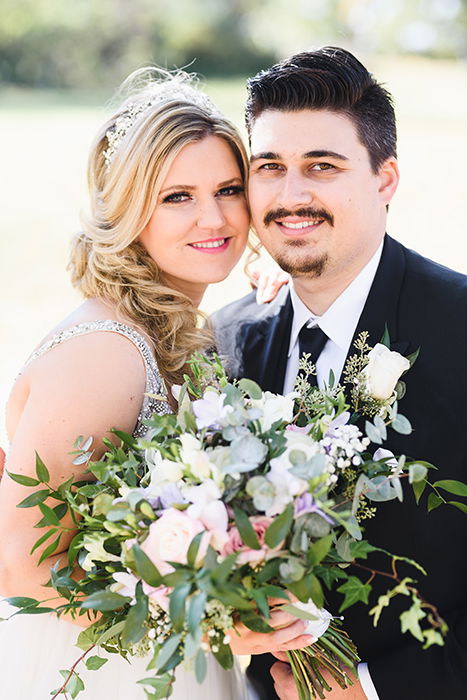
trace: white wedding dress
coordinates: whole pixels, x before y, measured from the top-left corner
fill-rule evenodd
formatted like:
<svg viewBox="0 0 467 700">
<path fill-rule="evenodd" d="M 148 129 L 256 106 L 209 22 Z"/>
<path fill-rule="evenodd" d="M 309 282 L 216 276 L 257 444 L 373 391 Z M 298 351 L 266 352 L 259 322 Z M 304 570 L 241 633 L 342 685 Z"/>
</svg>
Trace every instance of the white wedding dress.
<svg viewBox="0 0 467 700">
<path fill-rule="evenodd" d="M 58 671 L 69 668 L 84 653 L 74 645 L 82 628 L 67 621 L 58 619 L 53 615 L 21 615 L 0 622 L 0 700 L 50 700 L 52 690 L 60 688 L 64 680 Z M 150 658 L 131 657 L 131 664 L 116 654 L 108 655 L 103 651 L 93 652 L 89 655 L 99 654 L 109 660 L 99 671 L 88 671 L 82 662 L 76 669 L 85 684 L 85 690 L 79 693 L 78 700 L 145 700 L 146 695 L 142 686 L 136 681 L 152 676 L 146 669 Z M 210 654 L 206 679 L 201 685 L 197 683 L 194 673 L 181 666 L 177 668 L 172 700 L 248 700 L 248 694 L 245 678 L 236 659 L 233 670 L 224 671 Z M 29 362 L 70 338 L 87 333 L 104 331 L 121 333 L 137 346 L 144 360 L 147 375 L 146 394 L 162 394 L 163 386 L 155 359 L 149 346 L 143 337 L 129 326 L 113 321 L 105 320 L 81 324 L 56 335 L 32 355 Z M 142 407 L 134 433 L 138 437 L 145 434 L 145 426 L 143 421 L 155 411 L 161 414 L 168 412 L 168 404 L 145 395 Z M 9 606 L 0 598 L 0 618 L 8 618 L 16 609 Z"/>
</svg>

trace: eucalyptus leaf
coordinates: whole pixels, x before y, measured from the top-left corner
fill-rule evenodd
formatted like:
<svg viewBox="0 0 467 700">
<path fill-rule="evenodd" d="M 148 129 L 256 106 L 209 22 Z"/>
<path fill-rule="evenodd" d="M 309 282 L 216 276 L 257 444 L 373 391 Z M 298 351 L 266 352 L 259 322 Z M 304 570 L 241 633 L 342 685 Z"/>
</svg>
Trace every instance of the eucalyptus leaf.
<svg viewBox="0 0 467 700">
<path fill-rule="evenodd" d="M 411 484 L 422 481 L 425 479 L 428 471 L 427 467 L 419 463 L 409 464 L 409 483 Z"/>
<path fill-rule="evenodd" d="M 191 583 L 184 583 L 174 588 L 169 598 L 169 612 L 172 624 L 175 631 L 182 631 L 185 619 L 185 610 L 187 598 L 191 590 Z"/>
<path fill-rule="evenodd" d="M 147 619 L 149 607 L 148 606 L 148 597 L 143 591 L 142 582 L 138 581 L 135 590 L 135 596 L 136 600 L 135 604 L 131 606 L 127 616 L 122 634 L 122 642 L 124 646 L 137 643 L 145 636 L 146 632 L 145 623 Z"/>
<path fill-rule="evenodd" d="M 412 427 L 409 420 L 404 416 L 400 414 L 397 414 L 392 423 L 392 428 L 400 434 L 407 435 L 412 432 Z"/>
<path fill-rule="evenodd" d="M 187 622 L 188 630 L 194 637 L 197 631 L 200 627 L 201 621 L 203 617 L 207 598 L 205 591 L 199 591 L 192 596 L 188 605 Z"/>
<path fill-rule="evenodd" d="M 131 598 L 106 590 L 101 590 L 91 594 L 81 603 L 81 607 L 85 609 L 89 609 L 101 611 L 113 611 L 121 608 L 131 601 Z"/>
<path fill-rule="evenodd" d="M 372 423 L 367 420 L 365 423 L 365 431 L 367 436 L 372 443 L 378 444 L 382 444 L 383 441 L 379 431 Z"/>
<path fill-rule="evenodd" d="M 158 587 L 163 584 L 163 579 L 157 568 L 138 544 L 134 544 L 131 551 L 134 557 L 136 570 L 137 574 L 148 584 L 153 587 Z"/>
<path fill-rule="evenodd" d="M 263 392 L 258 384 L 252 380 L 246 378 L 242 378 L 238 383 L 239 388 L 244 392 L 250 396 L 254 400 L 259 400 L 263 397 Z"/>
</svg>

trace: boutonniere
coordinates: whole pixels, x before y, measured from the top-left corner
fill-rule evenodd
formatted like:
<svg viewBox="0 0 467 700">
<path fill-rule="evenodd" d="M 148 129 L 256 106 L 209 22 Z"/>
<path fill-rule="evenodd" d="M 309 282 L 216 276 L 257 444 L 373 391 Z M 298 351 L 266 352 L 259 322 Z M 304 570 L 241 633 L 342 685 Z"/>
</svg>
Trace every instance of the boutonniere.
<svg viewBox="0 0 467 700">
<path fill-rule="evenodd" d="M 405 357 L 398 352 L 392 350 L 388 330 L 386 329 L 381 342 L 372 347 L 368 345 L 368 332 L 364 331 L 360 333 L 354 344 L 357 352 L 348 359 L 344 368 L 343 375 L 344 383 L 350 386 L 350 401 L 354 410 L 361 415 L 372 416 L 378 415 L 384 418 L 388 413 L 391 406 L 405 395 L 406 387 L 402 377 L 411 367 L 418 357 L 419 349 L 410 355 Z"/>
</svg>

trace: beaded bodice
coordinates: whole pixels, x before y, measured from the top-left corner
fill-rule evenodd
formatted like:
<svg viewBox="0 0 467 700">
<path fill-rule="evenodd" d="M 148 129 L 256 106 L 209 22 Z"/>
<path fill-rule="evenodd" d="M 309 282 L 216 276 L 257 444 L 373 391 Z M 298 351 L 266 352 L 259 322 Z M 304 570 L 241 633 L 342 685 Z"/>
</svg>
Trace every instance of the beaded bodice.
<svg viewBox="0 0 467 700">
<path fill-rule="evenodd" d="M 117 333 L 126 337 L 138 348 L 144 363 L 146 374 L 146 387 L 142 405 L 133 434 L 134 437 L 141 437 L 146 433 L 147 428 L 144 422 L 155 412 L 161 415 L 172 412 L 168 403 L 150 395 L 165 396 L 166 392 L 154 355 L 148 343 L 141 334 L 131 327 L 120 322 L 112 320 L 97 320 L 90 322 L 84 322 L 57 333 L 37 349 L 29 358 L 27 364 L 38 358 L 56 346 L 74 337 L 90 333 L 103 331 Z"/>
</svg>

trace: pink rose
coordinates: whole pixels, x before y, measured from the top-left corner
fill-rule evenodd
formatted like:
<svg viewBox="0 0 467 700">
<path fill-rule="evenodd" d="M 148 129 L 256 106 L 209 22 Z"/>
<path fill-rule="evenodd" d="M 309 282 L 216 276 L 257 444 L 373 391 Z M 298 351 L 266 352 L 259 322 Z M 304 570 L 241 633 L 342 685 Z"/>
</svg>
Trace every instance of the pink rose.
<svg viewBox="0 0 467 700">
<path fill-rule="evenodd" d="M 261 548 L 257 550 L 247 547 L 243 542 L 237 527 L 233 526 L 228 532 L 228 540 L 223 549 L 223 555 L 226 556 L 235 552 L 241 552 L 236 561 L 241 565 L 248 563 L 253 567 L 266 560 L 271 558 L 280 550 L 282 543 L 273 549 L 271 549 L 265 544 L 264 537 L 266 531 L 273 519 L 266 516 L 252 516 L 249 519 L 258 538 Z"/>
<path fill-rule="evenodd" d="M 158 520 L 151 524 L 148 537 L 141 545 L 141 547 L 158 569 L 162 575 L 172 572 L 174 568 L 167 562 L 172 561 L 183 564 L 187 562 L 187 553 L 190 543 L 197 534 L 205 530 L 200 520 L 189 517 L 186 513 L 170 507 L 161 516 Z M 198 554 L 198 559 L 202 559 L 207 549 L 210 534 L 206 533 L 207 537 L 202 539 Z"/>
</svg>

